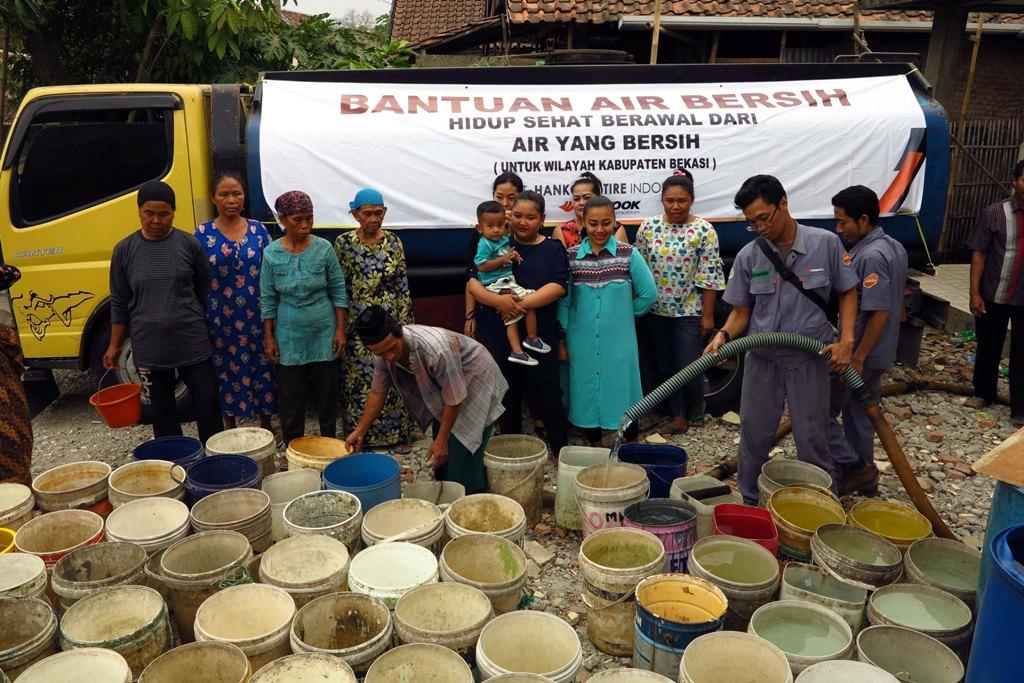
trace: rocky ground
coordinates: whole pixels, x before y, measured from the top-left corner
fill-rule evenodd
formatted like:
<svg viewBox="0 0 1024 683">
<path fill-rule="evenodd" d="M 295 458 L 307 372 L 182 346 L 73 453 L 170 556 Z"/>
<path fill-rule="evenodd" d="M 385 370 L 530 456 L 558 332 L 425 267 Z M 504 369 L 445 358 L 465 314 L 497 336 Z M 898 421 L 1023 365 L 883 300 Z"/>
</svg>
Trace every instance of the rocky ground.
<svg viewBox="0 0 1024 683">
<path fill-rule="evenodd" d="M 1016 430 L 1010 425 L 1008 408 L 1001 405 L 982 410 L 967 408 L 965 398 L 932 392 L 923 392 L 884 399 L 884 410 L 921 482 L 937 510 L 963 541 L 977 548 L 981 547 L 993 485 L 991 480 L 973 474 L 970 464 Z M 116 466 L 128 461 L 134 447 L 151 436 L 148 426 L 109 431 L 86 402 L 94 387 L 86 374 L 67 372 L 57 374 L 63 396 L 34 420 L 36 443 L 33 471 L 37 474 L 56 465 L 77 460 L 98 459 Z M 630 661 L 606 656 L 592 648 L 586 636 L 586 610 L 581 600 L 578 566 L 579 534 L 556 528 L 550 509 L 543 520 L 527 537 L 531 562 L 528 586 L 530 608 L 550 611 L 575 624 L 584 645 L 584 667 L 578 680 L 585 681 L 595 671 L 616 666 L 628 666 Z M 918 369 L 895 367 L 887 380 L 928 379 L 969 385 L 974 342 L 961 343 L 952 333 L 928 330 L 925 337 Z M 738 426 L 722 418 L 714 418 L 685 435 L 665 437 L 688 451 L 691 473 L 705 471 L 735 454 L 739 438 Z M 422 438 L 404 460 L 403 481 L 431 479 L 431 471 L 424 457 L 427 441 Z M 881 448 L 876 452 L 881 473 L 881 498 L 910 503 Z M 795 447 L 791 436 L 780 441 L 775 457 L 795 457 Z M 555 485 L 555 468 L 551 466 L 545 476 L 549 486 Z M 644 436 L 656 432 L 658 424 L 647 424 Z M 856 498 L 843 501 L 850 506 Z"/>
</svg>

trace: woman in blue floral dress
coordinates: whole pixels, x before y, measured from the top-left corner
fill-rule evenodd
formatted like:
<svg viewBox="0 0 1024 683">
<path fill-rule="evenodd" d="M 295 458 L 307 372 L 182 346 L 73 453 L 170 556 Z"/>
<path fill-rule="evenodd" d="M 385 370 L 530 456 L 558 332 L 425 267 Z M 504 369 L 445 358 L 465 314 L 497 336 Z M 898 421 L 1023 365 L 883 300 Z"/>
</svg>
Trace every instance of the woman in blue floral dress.
<svg viewBox="0 0 1024 683">
<path fill-rule="evenodd" d="M 211 272 L 211 290 L 206 302 L 206 315 L 213 345 L 213 363 L 219 386 L 220 403 L 226 428 L 235 428 L 237 419 L 258 417 L 262 428 L 272 430 L 271 417 L 278 409 L 277 394 L 272 367 L 265 354 L 263 340 L 263 324 L 260 314 L 260 279 L 263 251 L 272 241 L 263 223 L 240 216 L 245 197 L 242 182 L 235 174 L 225 173 L 214 179 L 213 198 L 218 217 L 198 226 L 194 234 L 207 253 Z"/>
</svg>

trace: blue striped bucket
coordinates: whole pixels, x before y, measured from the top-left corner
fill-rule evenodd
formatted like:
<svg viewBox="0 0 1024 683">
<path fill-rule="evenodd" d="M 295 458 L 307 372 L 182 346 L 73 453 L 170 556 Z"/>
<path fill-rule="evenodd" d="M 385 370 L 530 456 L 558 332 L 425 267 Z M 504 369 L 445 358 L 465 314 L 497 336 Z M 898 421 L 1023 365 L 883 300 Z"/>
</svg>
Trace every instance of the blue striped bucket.
<svg viewBox="0 0 1024 683">
<path fill-rule="evenodd" d="M 700 578 L 684 574 L 658 574 L 642 580 L 636 587 L 636 607 L 633 668 L 656 672 L 673 680 L 678 677 L 682 655 L 689 643 L 698 637 L 722 629 L 728 605 L 727 598 L 717 586 Z"/>
<path fill-rule="evenodd" d="M 342 490 L 353 494 L 360 500 L 364 514 L 375 506 L 386 501 L 401 498 L 400 466 L 398 462 L 389 456 L 377 453 L 358 453 L 336 460 L 328 465 L 323 472 L 324 488 L 330 490 Z"/>
</svg>

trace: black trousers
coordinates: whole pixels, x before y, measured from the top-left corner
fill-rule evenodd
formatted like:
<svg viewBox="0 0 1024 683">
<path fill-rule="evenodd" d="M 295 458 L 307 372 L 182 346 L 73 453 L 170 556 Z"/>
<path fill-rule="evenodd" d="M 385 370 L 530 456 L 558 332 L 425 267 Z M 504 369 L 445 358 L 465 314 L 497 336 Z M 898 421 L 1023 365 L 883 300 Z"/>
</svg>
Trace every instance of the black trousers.
<svg viewBox="0 0 1024 683">
<path fill-rule="evenodd" d="M 538 366 L 526 366 L 510 363 L 505 359 L 496 359 L 509 387 L 503 399 L 505 411 L 497 422 L 503 434 L 522 434 L 522 412 L 524 395 L 529 396 L 537 416 L 543 421 L 549 445 L 556 458 L 562 447 L 567 445 L 568 433 L 567 414 L 563 405 L 558 355 L 553 349 L 551 353 L 534 355 L 538 362 Z"/>
<path fill-rule="evenodd" d="M 977 347 L 973 379 L 975 395 L 993 403 L 997 398 L 998 371 L 1008 324 L 1011 329 L 1009 364 L 1009 379 L 1011 415 L 1015 417 L 1024 416 L 1024 306 L 1005 305 L 986 301 L 986 315 L 974 318 Z"/>
<path fill-rule="evenodd" d="M 336 437 L 336 426 L 339 414 L 339 371 L 337 361 L 323 361 L 294 366 L 277 365 L 277 380 L 282 431 L 285 444 L 304 435 L 306 406 L 308 398 L 313 398 L 321 436 Z"/>
<path fill-rule="evenodd" d="M 175 392 L 178 376 L 184 382 L 193 400 L 198 433 L 203 443 L 223 429 L 223 425 L 218 396 L 218 388 L 211 358 L 201 362 L 176 368 L 139 368 L 143 389 L 147 393 L 153 416 L 153 432 L 155 437 L 182 436 L 181 418 L 177 410 Z"/>
</svg>

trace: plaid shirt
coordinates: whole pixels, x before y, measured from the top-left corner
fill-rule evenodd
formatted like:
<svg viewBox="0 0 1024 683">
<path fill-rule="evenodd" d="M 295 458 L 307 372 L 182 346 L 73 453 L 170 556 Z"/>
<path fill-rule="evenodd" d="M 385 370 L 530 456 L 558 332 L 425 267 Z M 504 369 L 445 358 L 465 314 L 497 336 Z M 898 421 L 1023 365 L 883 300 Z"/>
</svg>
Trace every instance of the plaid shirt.
<svg viewBox="0 0 1024 683">
<path fill-rule="evenodd" d="M 981 284 L 981 294 L 984 299 L 998 304 L 1015 305 L 1024 305 L 1024 279 L 1021 274 L 1024 269 L 1024 203 L 1015 195 L 1007 199 L 987 207 L 981 214 L 966 242 L 966 246 L 972 250 L 985 253 L 986 257 Z"/>
<path fill-rule="evenodd" d="M 461 405 L 452 433 L 468 451 L 474 452 L 480 447 L 484 431 L 503 413 L 502 398 L 509 387 L 488 351 L 479 343 L 463 335 L 440 328 L 418 325 L 407 325 L 402 327 L 404 339 L 410 348 L 409 368 L 375 357 L 372 390 L 384 393 L 393 386 L 401 392 L 410 415 L 425 430 L 435 419 L 440 422 L 445 406 Z"/>
</svg>

